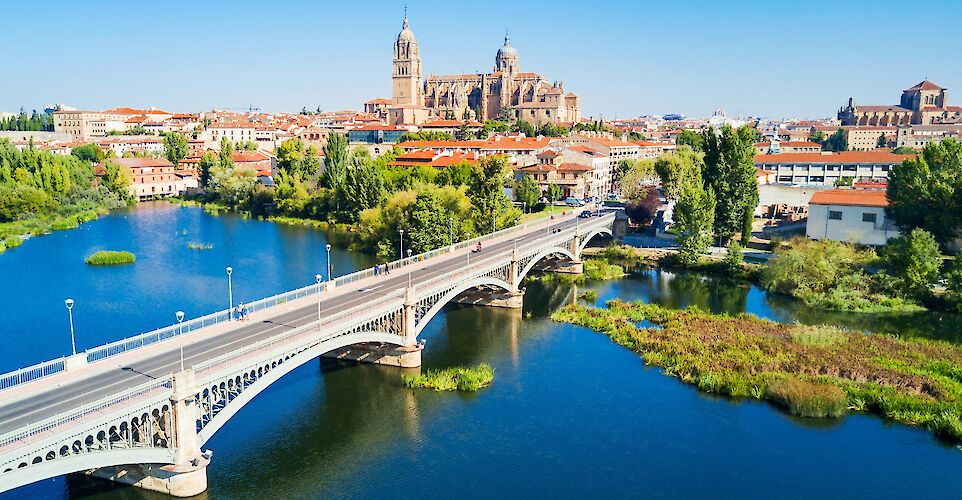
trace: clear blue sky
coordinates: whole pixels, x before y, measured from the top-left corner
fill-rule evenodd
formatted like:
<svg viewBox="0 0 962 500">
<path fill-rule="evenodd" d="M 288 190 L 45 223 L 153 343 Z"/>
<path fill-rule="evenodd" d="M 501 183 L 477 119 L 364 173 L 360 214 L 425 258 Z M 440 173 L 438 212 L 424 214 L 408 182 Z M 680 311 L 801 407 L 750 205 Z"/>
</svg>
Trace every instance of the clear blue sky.
<svg viewBox="0 0 962 500">
<path fill-rule="evenodd" d="M 734 114 L 780 117 L 830 116 L 850 95 L 863 104 L 896 103 L 902 90 L 926 77 L 949 89 L 952 104 L 962 103 L 962 58 L 958 33 L 962 22 L 962 1 L 786 1 L 746 2 L 712 1 L 490 1 L 476 2 L 408 0 L 410 23 L 420 43 L 425 73 L 489 71 L 507 27 L 520 54 L 522 70 L 539 72 L 581 95 L 583 114 L 609 118 L 675 112 L 701 117 L 720 107 Z M 297 111 L 303 106 L 355 110 L 371 97 L 390 97 L 391 47 L 400 28 L 405 1 L 230 1 L 105 2 L 49 0 L 11 2 L 3 6 L 4 20 L 0 33 L 0 112 L 61 102 L 74 107 L 97 109 L 123 105 L 193 111 L 253 104 L 269 111 Z"/>
</svg>

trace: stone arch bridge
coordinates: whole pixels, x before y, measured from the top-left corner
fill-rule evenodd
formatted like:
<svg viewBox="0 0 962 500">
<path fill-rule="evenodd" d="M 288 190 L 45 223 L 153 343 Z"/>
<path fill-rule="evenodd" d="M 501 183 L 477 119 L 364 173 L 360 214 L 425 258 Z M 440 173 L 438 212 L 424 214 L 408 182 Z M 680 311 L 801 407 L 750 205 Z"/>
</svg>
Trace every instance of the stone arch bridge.
<svg viewBox="0 0 962 500">
<path fill-rule="evenodd" d="M 469 292 L 486 296 L 485 305 L 520 308 L 523 295 L 520 281 L 546 258 L 561 262 L 569 272 L 582 272 L 581 252 L 593 237 L 612 234 L 613 214 L 588 218 L 565 217 L 523 225 L 391 263 L 387 269 L 370 269 L 251 303 L 253 320 L 246 322 L 232 321 L 227 310 L 0 376 L 0 492 L 59 475 L 81 472 L 178 496 L 192 496 L 207 489 L 206 468 L 212 456 L 202 445 L 248 402 L 291 370 L 322 355 L 408 367 L 419 366 L 423 344 L 418 335 L 443 307 Z M 484 241 L 482 252 L 472 252 L 478 241 Z"/>
</svg>

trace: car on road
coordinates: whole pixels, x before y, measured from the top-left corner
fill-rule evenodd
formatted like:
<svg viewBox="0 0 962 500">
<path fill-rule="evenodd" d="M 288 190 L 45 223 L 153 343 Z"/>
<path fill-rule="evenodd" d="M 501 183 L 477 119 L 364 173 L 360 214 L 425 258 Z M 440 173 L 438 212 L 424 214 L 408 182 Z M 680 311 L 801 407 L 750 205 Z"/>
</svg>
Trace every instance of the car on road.
<svg viewBox="0 0 962 500">
<path fill-rule="evenodd" d="M 589 210 L 585 210 L 581 212 L 580 211 L 579 217 L 582 218 L 589 218 L 593 216 L 594 214 Z"/>
<path fill-rule="evenodd" d="M 569 206 L 577 207 L 585 205 L 583 201 L 577 198 L 573 197 L 569 197 L 565 199 L 565 204 Z"/>
</svg>

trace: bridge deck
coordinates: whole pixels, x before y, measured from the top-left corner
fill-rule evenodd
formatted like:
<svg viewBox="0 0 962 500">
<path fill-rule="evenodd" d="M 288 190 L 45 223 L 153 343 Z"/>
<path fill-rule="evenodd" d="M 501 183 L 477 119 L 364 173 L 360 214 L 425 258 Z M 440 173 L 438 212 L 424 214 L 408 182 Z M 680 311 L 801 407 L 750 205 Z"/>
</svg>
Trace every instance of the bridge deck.
<svg viewBox="0 0 962 500">
<path fill-rule="evenodd" d="M 316 294 L 255 313 L 248 322 L 222 323 L 132 351 L 68 372 L 64 372 L 0 391 L 0 435 L 140 385 L 154 378 L 166 376 L 179 370 L 181 339 L 183 343 L 185 366 L 191 366 L 230 352 L 236 349 L 315 321 L 317 317 Z M 395 293 L 407 287 L 410 280 L 416 288 L 417 283 L 459 269 L 465 269 L 471 260 L 470 252 L 464 250 L 444 254 L 395 270 L 391 274 L 367 278 L 322 293 L 322 314 L 348 309 Z M 577 224 L 577 219 L 572 215 L 532 226 L 523 232 L 509 234 L 485 243 L 479 258 L 503 254 L 509 259 L 513 246 L 535 241 L 550 228 L 566 229 Z"/>
</svg>

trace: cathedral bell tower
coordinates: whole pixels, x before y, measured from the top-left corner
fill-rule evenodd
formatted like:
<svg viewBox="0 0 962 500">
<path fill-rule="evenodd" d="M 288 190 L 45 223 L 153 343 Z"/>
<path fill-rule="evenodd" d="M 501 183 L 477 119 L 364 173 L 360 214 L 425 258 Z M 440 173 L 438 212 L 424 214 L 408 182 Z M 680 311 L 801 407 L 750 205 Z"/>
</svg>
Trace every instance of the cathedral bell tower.
<svg viewBox="0 0 962 500">
<path fill-rule="evenodd" d="M 405 11 L 401 32 L 398 36 L 394 49 L 392 85 L 392 100 L 395 105 L 407 105 L 424 106 L 421 70 L 421 59 L 419 53 L 418 44 L 413 33 L 409 27 L 409 22 Z"/>
</svg>

